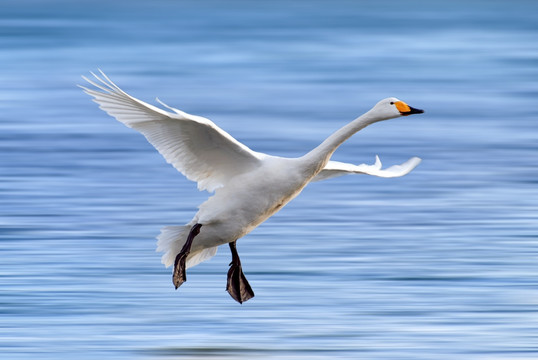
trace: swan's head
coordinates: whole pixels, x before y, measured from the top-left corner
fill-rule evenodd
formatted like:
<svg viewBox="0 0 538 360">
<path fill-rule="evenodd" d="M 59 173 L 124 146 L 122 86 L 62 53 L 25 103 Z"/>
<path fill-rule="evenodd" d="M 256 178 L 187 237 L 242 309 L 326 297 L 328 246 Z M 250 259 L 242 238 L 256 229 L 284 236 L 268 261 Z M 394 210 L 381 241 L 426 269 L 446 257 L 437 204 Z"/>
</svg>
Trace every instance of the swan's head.
<svg viewBox="0 0 538 360">
<path fill-rule="evenodd" d="M 414 108 L 408 105 L 404 102 L 394 97 L 390 97 L 380 101 L 373 107 L 371 111 L 374 116 L 380 120 L 385 120 L 402 116 L 407 116 L 412 114 L 416 114 L 423 113 L 423 110 Z"/>
</svg>

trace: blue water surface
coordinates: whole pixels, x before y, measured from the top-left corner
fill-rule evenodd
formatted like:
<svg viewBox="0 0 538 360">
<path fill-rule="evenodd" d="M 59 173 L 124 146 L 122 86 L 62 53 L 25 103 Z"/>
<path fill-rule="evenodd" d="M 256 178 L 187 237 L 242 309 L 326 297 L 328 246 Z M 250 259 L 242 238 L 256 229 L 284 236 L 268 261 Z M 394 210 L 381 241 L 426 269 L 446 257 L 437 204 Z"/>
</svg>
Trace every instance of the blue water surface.
<svg viewBox="0 0 538 360">
<path fill-rule="evenodd" d="M 538 359 L 538 5 L 537 1 L 343 1 L 130 1 L 4 0 L 0 5 L 0 348 L 1 359 L 429 359 Z M 387 166 L 417 155 L 424 162 L 405 178 L 385 179 L 355 175 L 312 184 L 292 203 L 237 243 L 243 266 L 257 297 L 239 306 L 224 292 L 230 254 L 224 246 L 214 259 L 189 270 L 188 283 L 174 292 L 170 274 L 155 251 L 155 237 L 162 226 L 186 224 L 207 196 L 164 161 L 144 138 L 103 113 L 75 84 L 84 84 L 80 76 L 100 68 L 129 93 L 151 103 L 156 96 L 174 107 L 209 118 L 252 149 L 280 156 L 300 156 L 384 97 L 395 96 L 426 110 L 425 114 L 378 123 L 356 134 L 335 153 L 334 160 L 372 164 L 377 153 Z"/>
</svg>

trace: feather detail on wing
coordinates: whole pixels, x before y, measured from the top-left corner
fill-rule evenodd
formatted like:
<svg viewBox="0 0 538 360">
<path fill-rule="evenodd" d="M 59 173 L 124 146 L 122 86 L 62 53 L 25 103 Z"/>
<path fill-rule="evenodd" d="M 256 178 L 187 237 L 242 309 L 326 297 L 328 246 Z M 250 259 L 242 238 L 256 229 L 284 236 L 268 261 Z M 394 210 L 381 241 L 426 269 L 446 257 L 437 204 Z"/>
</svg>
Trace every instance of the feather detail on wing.
<svg viewBox="0 0 538 360">
<path fill-rule="evenodd" d="M 102 109 L 125 125 L 142 133 L 146 138 L 161 154 L 165 159 L 190 180 L 197 182 L 200 190 L 214 191 L 217 187 L 223 187 L 230 178 L 259 166 L 263 154 L 255 152 L 239 142 L 208 119 L 198 116 L 192 115 L 165 105 L 159 100 L 160 104 L 165 106 L 175 113 L 166 111 L 137 99 L 127 94 L 111 81 L 104 73 L 100 71 L 100 76 L 92 73 L 95 79 L 82 78 L 95 87 L 91 89 L 80 86 L 86 93 L 93 97 Z"/>
<path fill-rule="evenodd" d="M 404 176 L 414 169 L 421 161 L 421 159 L 417 157 L 411 158 L 402 164 L 400 165 L 394 165 L 386 169 L 382 169 L 382 164 L 377 154 L 375 164 L 371 165 L 364 164 L 356 165 L 334 161 L 329 161 L 322 171 L 314 177 L 312 181 L 318 181 L 332 178 L 348 174 L 365 174 L 380 177 L 388 178 Z"/>
</svg>

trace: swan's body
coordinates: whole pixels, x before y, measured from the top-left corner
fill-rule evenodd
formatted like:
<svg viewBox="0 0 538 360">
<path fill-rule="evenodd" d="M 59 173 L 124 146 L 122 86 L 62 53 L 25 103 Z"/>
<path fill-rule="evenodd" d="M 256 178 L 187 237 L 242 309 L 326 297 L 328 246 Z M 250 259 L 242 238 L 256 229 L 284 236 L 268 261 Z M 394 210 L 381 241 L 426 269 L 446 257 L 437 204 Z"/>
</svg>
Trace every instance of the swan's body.
<svg viewBox="0 0 538 360">
<path fill-rule="evenodd" d="M 380 101 L 374 108 L 337 131 L 316 148 L 300 158 L 282 158 L 253 151 L 236 140 L 207 119 L 189 114 L 162 104 L 174 112 L 169 112 L 143 102 L 125 93 L 101 72 L 102 77 L 94 75 L 98 83 L 84 78 L 98 89 L 83 88 L 85 92 L 92 96 L 102 109 L 126 125 L 141 132 L 173 166 L 189 179 L 197 182 L 200 190 L 214 191 L 214 195 L 200 205 L 199 210 L 189 224 L 182 226 L 171 226 L 163 228 L 158 238 L 158 250 L 164 252 L 162 261 L 167 267 L 173 264 L 175 259 L 178 268 L 179 255 L 183 254 L 186 267 L 191 267 L 215 255 L 218 246 L 229 243 L 233 254 L 239 260 L 235 248 L 235 241 L 247 234 L 297 196 L 308 183 L 350 173 L 360 173 L 383 177 L 394 177 L 406 175 L 419 164 L 420 158 L 412 158 L 403 164 L 383 170 L 378 157 L 374 165 L 355 165 L 330 161 L 331 156 L 338 146 L 356 132 L 368 125 L 378 121 L 421 112 L 408 106 L 397 98 L 390 98 Z M 234 296 L 233 290 L 227 289 L 238 302 L 247 301 L 253 294 L 244 298 Z M 177 288 L 183 282 L 174 280 Z"/>
</svg>

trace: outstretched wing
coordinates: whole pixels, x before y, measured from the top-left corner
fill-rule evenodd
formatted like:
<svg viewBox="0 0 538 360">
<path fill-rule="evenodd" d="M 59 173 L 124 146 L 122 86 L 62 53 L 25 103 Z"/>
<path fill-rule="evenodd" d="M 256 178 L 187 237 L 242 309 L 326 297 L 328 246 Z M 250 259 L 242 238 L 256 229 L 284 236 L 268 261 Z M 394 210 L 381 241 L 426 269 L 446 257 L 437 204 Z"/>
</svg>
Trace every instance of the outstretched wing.
<svg viewBox="0 0 538 360">
<path fill-rule="evenodd" d="M 358 174 L 365 174 L 375 176 L 388 178 L 404 176 L 414 169 L 421 161 L 421 159 L 417 157 L 411 158 L 402 164 L 392 166 L 386 169 L 381 169 L 382 165 L 378 156 L 376 154 L 376 159 L 375 164 L 371 165 L 364 164 L 356 165 L 334 161 L 329 161 L 324 168 L 312 181 L 319 181 L 353 173 Z"/>
<path fill-rule="evenodd" d="M 83 78 L 96 88 L 80 87 L 98 103 L 100 108 L 127 126 L 136 130 L 143 134 L 150 143 L 158 150 L 165 159 L 190 180 L 197 182 L 200 190 L 214 191 L 217 187 L 223 187 L 230 178 L 258 167 L 264 155 L 253 151 L 239 142 L 226 132 L 207 119 L 202 117 L 189 114 L 162 104 L 174 112 L 169 112 L 132 97 L 117 86 L 101 71 L 99 76 L 92 73 L 95 79 Z"/>
</svg>

